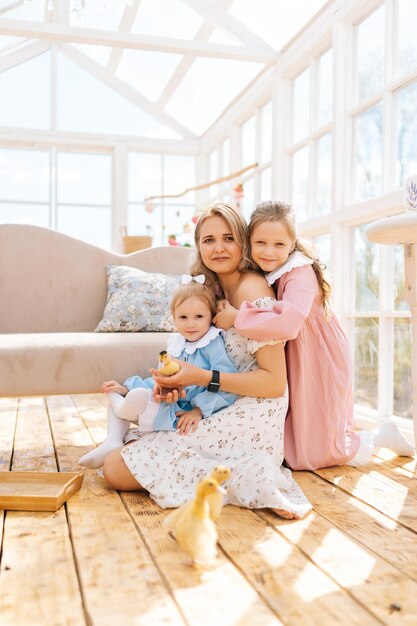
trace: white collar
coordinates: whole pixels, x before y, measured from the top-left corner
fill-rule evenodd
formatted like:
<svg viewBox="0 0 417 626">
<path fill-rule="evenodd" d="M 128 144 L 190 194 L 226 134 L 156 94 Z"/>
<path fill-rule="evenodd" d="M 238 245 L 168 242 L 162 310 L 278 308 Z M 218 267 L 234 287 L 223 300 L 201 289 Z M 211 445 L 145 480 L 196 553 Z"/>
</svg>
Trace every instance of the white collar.
<svg viewBox="0 0 417 626">
<path fill-rule="evenodd" d="M 314 260 L 306 256 L 298 251 L 296 251 L 290 254 L 286 262 L 275 270 L 265 275 L 266 281 L 271 285 L 275 283 L 281 276 L 287 273 L 293 269 L 307 265 L 313 264 Z"/>
<path fill-rule="evenodd" d="M 184 351 L 188 354 L 193 354 L 198 349 L 206 346 L 220 334 L 224 334 L 224 331 L 213 326 L 210 326 L 208 331 L 199 340 L 192 342 L 187 341 L 183 336 L 178 333 L 176 333 L 170 336 L 167 347 L 168 351 L 173 357 L 177 357 Z"/>
</svg>

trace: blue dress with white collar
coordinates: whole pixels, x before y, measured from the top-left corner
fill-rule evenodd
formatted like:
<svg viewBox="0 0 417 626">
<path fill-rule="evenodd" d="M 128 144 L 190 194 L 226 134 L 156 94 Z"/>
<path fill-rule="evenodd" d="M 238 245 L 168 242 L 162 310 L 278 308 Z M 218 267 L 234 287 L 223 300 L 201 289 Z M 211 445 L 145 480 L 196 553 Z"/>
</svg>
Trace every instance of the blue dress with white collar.
<svg viewBox="0 0 417 626">
<path fill-rule="evenodd" d="M 167 347 L 169 354 L 174 357 L 188 362 L 203 369 L 234 373 L 238 371 L 227 354 L 221 330 L 211 326 L 206 334 L 196 342 L 190 342 L 177 332 L 170 336 Z M 169 403 L 161 402 L 155 417 L 153 426 L 155 430 L 176 430 L 177 417 L 175 412 L 182 411 L 189 411 L 196 407 L 201 410 L 203 418 L 209 417 L 214 413 L 229 406 L 235 402 L 237 395 L 223 391 L 213 392 L 208 391 L 206 387 L 196 386 L 189 386 L 184 388 L 187 396 L 176 403 Z M 144 379 L 139 376 L 131 376 L 123 383 L 129 391 L 135 388 L 142 388 L 153 389 L 155 382 L 152 376 Z"/>
</svg>

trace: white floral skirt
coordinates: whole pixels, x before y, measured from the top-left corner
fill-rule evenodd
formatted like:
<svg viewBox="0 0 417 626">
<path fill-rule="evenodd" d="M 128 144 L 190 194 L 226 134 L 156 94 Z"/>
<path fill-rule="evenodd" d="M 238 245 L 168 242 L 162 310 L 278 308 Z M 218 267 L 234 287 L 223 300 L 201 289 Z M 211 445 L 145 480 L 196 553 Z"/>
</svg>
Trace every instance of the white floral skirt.
<svg viewBox="0 0 417 626">
<path fill-rule="evenodd" d="M 129 430 L 125 441 L 134 441 L 122 449 L 122 456 L 130 472 L 161 508 L 176 508 L 194 497 L 196 483 L 218 464 L 227 465 L 232 471 L 231 477 L 224 485 L 227 491 L 226 503 L 249 508 L 271 507 L 285 510 L 302 517 L 312 508 L 293 478 L 290 470 L 282 467 L 284 448 L 284 424 L 288 403 L 288 394 L 280 398 L 269 399 L 241 397 L 231 406 L 201 421 L 196 432 L 186 435 L 164 431 L 149 433 L 141 433 L 136 429 Z"/>
</svg>

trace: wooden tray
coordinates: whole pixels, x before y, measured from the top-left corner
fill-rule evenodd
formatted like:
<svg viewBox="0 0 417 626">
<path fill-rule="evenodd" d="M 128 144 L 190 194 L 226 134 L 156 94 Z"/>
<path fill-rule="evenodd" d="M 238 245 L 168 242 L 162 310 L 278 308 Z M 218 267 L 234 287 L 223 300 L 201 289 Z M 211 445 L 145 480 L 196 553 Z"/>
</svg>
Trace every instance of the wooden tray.
<svg viewBox="0 0 417 626">
<path fill-rule="evenodd" d="M 58 472 L 35 472 L 11 471 L 9 472 L 0 472 L 0 509 L 27 511 L 55 511 L 71 496 L 80 489 L 83 481 L 84 473 Z"/>
</svg>

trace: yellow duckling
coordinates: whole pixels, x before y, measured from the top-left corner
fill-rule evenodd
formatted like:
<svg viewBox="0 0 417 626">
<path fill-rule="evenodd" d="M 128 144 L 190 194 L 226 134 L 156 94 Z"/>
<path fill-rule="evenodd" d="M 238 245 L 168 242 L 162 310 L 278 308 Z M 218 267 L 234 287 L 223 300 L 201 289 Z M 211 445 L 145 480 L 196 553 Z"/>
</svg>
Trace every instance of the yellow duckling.
<svg viewBox="0 0 417 626">
<path fill-rule="evenodd" d="M 164 350 L 159 353 L 158 374 L 161 374 L 165 376 L 171 376 L 175 374 L 180 370 L 180 366 L 177 362 L 172 360 L 168 352 Z"/>
<path fill-rule="evenodd" d="M 210 518 L 214 521 L 216 521 L 220 515 L 223 504 L 224 489 L 219 488 L 216 492 L 206 497 L 206 501 L 209 507 L 209 512 Z M 162 527 L 173 530 L 193 504 L 193 500 L 186 503 L 166 516 L 162 523 Z M 216 466 L 213 469 L 209 477 L 215 480 L 219 485 L 230 477 L 231 471 L 227 466 Z"/>
<path fill-rule="evenodd" d="M 206 478 L 197 485 L 195 499 L 191 502 L 191 506 L 181 518 L 173 531 L 173 535 L 182 549 L 190 556 L 192 565 L 205 564 L 213 560 L 216 556 L 217 532 L 214 522 L 210 519 L 208 504 L 206 500 L 208 496 L 216 493 L 219 484 L 211 478 Z"/>
<path fill-rule="evenodd" d="M 214 521 L 216 521 L 220 515 L 223 505 L 225 490 L 221 488 L 216 493 L 212 494 L 207 497 L 207 501 L 209 505 L 210 514 L 210 518 Z M 220 485 L 225 481 L 229 479 L 231 474 L 230 468 L 223 466 L 216 466 L 212 471 L 210 477 L 214 479 Z"/>
</svg>

